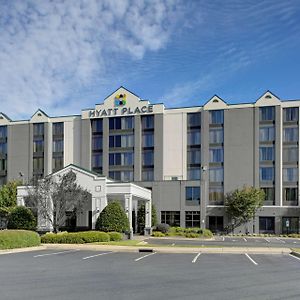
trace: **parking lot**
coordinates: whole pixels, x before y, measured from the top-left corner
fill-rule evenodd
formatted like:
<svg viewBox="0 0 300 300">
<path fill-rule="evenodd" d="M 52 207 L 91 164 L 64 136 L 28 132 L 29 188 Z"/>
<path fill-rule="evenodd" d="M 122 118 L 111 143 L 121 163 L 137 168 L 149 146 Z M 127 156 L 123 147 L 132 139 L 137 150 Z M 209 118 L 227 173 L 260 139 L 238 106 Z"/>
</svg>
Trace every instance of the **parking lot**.
<svg viewBox="0 0 300 300">
<path fill-rule="evenodd" d="M 260 255 L 256 254 L 206 254 L 202 253 L 180 254 L 150 253 L 129 253 L 74 250 L 48 250 L 0 255 L 0 276 L 1 298 L 6 300 L 15 299 L 57 299 L 61 300 L 70 299 L 212 299 L 300 299 L 300 259 L 291 255 L 273 254 Z"/>
</svg>

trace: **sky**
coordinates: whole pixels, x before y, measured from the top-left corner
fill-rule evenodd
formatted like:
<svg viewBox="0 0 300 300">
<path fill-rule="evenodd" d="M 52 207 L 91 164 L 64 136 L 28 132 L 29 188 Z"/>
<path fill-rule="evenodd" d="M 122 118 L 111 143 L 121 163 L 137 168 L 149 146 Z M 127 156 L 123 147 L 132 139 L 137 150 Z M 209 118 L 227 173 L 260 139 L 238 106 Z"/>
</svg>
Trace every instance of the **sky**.
<svg viewBox="0 0 300 300">
<path fill-rule="evenodd" d="M 153 103 L 164 103 L 166 107 L 201 106 L 216 94 L 229 103 L 254 102 L 266 91 L 270 90 L 281 99 L 300 99 L 300 0 L 294 0 L 181 0 L 47 0 L 0 0 L 0 110 L 13 119 L 30 118 L 39 107 L 50 116 L 80 114 L 82 109 L 93 107 L 122 85 L 140 97 Z"/>
</svg>

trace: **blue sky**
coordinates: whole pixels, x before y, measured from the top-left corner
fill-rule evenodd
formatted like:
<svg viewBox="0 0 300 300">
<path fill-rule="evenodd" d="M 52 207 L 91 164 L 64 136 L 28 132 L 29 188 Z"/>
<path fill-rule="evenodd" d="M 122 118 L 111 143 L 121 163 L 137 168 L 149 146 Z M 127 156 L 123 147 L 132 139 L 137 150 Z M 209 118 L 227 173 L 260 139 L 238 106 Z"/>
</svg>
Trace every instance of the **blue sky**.
<svg viewBox="0 0 300 300">
<path fill-rule="evenodd" d="M 300 0 L 282 0 L 254 1 L 247 0 L 207 1 L 153 0 L 149 1 L 137 0 L 96 0 L 12 1 L 0 0 L 0 110 L 14 119 L 29 118 L 39 107 L 50 115 L 79 114 L 81 110 L 102 102 L 105 97 L 122 85 L 141 97 L 152 102 L 163 102 L 168 107 L 201 105 L 216 94 L 229 103 L 254 102 L 265 90 L 270 90 L 282 99 L 300 99 Z"/>
</svg>

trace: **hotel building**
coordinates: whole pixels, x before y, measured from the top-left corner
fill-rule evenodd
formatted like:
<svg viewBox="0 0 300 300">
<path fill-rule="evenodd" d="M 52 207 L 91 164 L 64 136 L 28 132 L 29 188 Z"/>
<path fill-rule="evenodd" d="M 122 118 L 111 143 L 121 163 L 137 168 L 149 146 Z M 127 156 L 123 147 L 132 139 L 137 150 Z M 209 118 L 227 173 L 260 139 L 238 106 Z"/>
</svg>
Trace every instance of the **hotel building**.
<svg viewBox="0 0 300 300">
<path fill-rule="evenodd" d="M 222 231 L 231 223 L 225 212 L 223 195 L 245 185 L 263 188 L 266 196 L 264 204 L 248 226 L 235 229 L 235 233 L 247 231 L 257 233 L 286 233 L 299 232 L 299 219 L 300 213 L 299 200 L 299 114 L 300 100 L 282 100 L 268 91 L 254 103 L 238 104 L 228 104 L 216 95 L 203 105 L 178 108 L 167 108 L 162 104 L 153 104 L 140 98 L 125 88 L 121 87 L 93 108 L 83 109 L 80 115 L 50 117 L 40 109 L 28 120 L 11 120 L 5 113 L 0 113 L 0 184 L 15 179 L 21 179 L 25 182 L 43 177 L 72 164 L 123 182 L 133 182 L 152 191 L 152 199 L 157 211 L 159 221 L 173 226 L 192 227 L 206 227 L 215 232 Z"/>
</svg>

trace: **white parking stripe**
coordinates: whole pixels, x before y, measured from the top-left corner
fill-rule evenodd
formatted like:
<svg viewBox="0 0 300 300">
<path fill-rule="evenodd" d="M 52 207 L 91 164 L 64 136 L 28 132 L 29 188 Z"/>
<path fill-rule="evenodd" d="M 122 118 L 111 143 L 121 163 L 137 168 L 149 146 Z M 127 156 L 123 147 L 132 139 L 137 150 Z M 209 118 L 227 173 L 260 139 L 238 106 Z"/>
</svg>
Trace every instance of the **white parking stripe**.
<svg viewBox="0 0 300 300">
<path fill-rule="evenodd" d="M 247 242 L 247 240 L 244 236 L 243 240 L 246 242 Z"/>
<path fill-rule="evenodd" d="M 286 242 L 282 240 L 277 237 L 276 240 L 280 241 L 280 242 L 284 243 Z"/>
<path fill-rule="evenodd" d="M 94 255 L 86 257 L 81 258 L 84 260 L 86 260 L 87 259 L 96 257 L 104 255 L 114 253 L 112 252 L 104 252 L 106 253 L 101 253 Z"/>
<path fill-rule="evenodd" d="M 245 255 L 253 264 L 258 265 L 258 263 L 253 260 L 246 252 Z"/>
<path fill-rule="evenodd" d="M 291 254 L 288 255 L 298 260 L 300 260 L 300 258 Z"/>
<path fill-rule="evenodd" d="M 156 254 L 156 252 L 155 252 L 148 254 L 138 258 L 133 261 L 137 261 L 136 262 L 138 261 L 149 256 Z"/>
<path fill-rule="evenodd" d="M 171 246 L 175 246 L 175 242 L 174 244 L 173 242 Z"/>
<path fill-rule="evenodd" d="M 226 237 L 222 237 L 222 241 L 224 242 L 225 238 Z"/>
<path fill-rule="evenodd" d="M 195 263 L 200 255 L 202 254 L 200 253 L 198 253 L 193 260 L 192 263 Z"/>
<path fill-rule="evenodd" d="M 38 255 L 34 256 L 34 258 L 46 256 L 56 255 L 58 254 L 69 253 L 73 252 L 80 251 L 80 249 L 76 249 L 74 250 L 70 250 L 53 253 L 50 253 Z"/>
<path fill-rule="evenodd" d="M 270 242 L 270 240 L 266 238 L 265 239 L 269 244 Z"/>
</svg>

